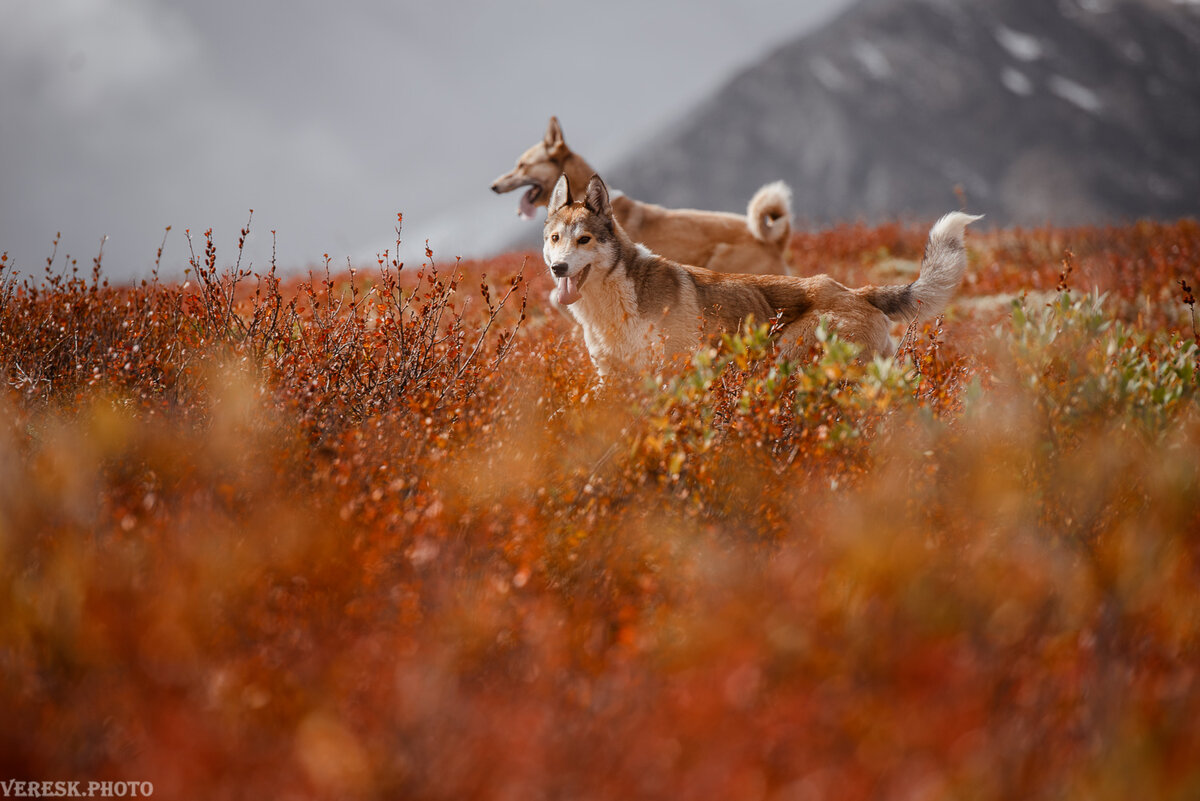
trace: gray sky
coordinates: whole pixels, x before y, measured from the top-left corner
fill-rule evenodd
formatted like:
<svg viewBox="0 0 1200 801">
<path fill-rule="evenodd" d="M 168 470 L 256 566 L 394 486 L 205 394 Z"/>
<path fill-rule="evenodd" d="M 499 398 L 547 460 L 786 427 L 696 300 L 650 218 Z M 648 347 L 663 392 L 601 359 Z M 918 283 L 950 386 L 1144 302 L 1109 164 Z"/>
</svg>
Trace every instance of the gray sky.
<svg viewBox="0 0 1200 801">
<path fill-rule="evenodd" d="M 105 234 L 105 272 L 114 279 L 147 275 L 165 226 L 172 225 L 163 262 L 179 273 L 187 259 L 185 227 L 197 238 L 213 227 L 221 265 L 231 263 L 238 230 L 255 209 L 249 252 L 256 268 L 268 265 L 271 229 L 277 230 L 279 265 L 293 270 L 319 263 L 326 252 L 342 265 L 347 256 L 364 260 L 392 244 L 395 213 L 404 212 L 405 256 L 416 261 L 427 238 L 439 258 L 484 254 L 532 223 L 516 220 L 516 195 L 494 196 L 487 186 L 542 134 L 551 113 L 560 116 L 569 143 L 601 169 L 713 90 L 731 73 L 849 4 L 850 0 L 610 0 L 604 3 L 537 0 L 450 0 L 439 2 L 248 0 L 2 0 L 0 19 L 0 245 L 25 273 L 40 270 L 56 230 L 64 233 L 61 248 L 88 266 Z"/>
</svg>

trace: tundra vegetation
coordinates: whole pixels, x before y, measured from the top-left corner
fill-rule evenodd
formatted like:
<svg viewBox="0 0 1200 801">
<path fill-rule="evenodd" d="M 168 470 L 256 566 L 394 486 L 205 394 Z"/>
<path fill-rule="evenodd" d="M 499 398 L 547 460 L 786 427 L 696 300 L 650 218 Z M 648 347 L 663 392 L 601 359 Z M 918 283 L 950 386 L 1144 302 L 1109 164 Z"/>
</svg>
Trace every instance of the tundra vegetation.
<svg viewBox="0 0 1200 801">
<path fill-rule="evenodd" d="M 389 251 L 368 267 L 326 263 L 303 280 L 240 262 L 248 227 L 222 258 L 211 234 L 186 236 L 191 268 L 182 280 L 110 285 L 97 255 L 90 269 L 53 254 L 35 277 L 0 262 L 0 778 L 151 781 L 160 798 L 653 799 L 1184 799 L 1200 797 L 1200 358 L 1193 293 L 1200 270 L 1200 225 L 1183 221 L 1094 228 L 971 231 L 967 282 L 943 318 L 902 332 L 896 359 L 864 362 L 830 330 L 803 360 L 776 362 L 764 320 L 662 370 L 598 386 L 577 330 L 543 302 L 552 284 L 536 254 L 511 254 L 484 261 L 401 265 Z M 896 224 L 795 234 L 791 258 L 799 274 L 829 272 L 848 284 L 909 281 L 919 259 L 927 226 Z"/>
</svg>

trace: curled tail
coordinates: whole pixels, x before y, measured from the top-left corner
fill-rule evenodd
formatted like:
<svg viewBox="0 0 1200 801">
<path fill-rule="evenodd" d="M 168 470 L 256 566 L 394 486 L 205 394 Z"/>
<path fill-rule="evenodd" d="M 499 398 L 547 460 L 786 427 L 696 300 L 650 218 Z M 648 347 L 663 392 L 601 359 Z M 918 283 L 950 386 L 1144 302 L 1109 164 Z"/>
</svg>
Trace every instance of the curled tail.
<svg viewBox="0 0 1200 801">
<path fill-rule="evenodd" d="M 964 236 L 966 226 L 982 217 L 959 212 L 950 212 L 942 217 L 930 230 L 918 279 L 905 286 L 870 287 L 863 290 L 866 299 L 894 321 L 907 323 L 917 319 L 928 319 L 941 313 L 961 283 L 967 264 Z"/>
<path fill-rule="evenodd" d="M 791 189 L 782 181 L 777 181 L 760 188 L 751 199 L 747 212 L 749 230 L 755 238 L 767 244 L 778 245 L 781 250 L 786 246 L 791 230 L 792 217 L 791 204 Z"/>
</svg>

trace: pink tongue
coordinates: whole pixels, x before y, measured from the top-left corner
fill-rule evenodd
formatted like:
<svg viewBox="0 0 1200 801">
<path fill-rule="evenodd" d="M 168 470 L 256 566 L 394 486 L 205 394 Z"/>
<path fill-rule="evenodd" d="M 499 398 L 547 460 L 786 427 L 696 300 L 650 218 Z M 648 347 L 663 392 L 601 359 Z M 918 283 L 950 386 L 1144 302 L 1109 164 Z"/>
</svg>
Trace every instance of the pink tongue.
<svg viewBox="0 0 1200 801">
<path fill-rule="evenodd" d="M 578 290 L 577 283 L 573 276 L 557 278 L 557 285 L 554 291 L 555 295 L 555 300 L 562 305 L 569 305 L 580 299 L 581 295 Z"/>
<path fill-rule="evenodd" d="M 523 219 L 530 220 L 535 218 L 536 208 L 530 199 L 531 190 L 522 194 L 519 203 L 518 215 Z"/>
</svg>

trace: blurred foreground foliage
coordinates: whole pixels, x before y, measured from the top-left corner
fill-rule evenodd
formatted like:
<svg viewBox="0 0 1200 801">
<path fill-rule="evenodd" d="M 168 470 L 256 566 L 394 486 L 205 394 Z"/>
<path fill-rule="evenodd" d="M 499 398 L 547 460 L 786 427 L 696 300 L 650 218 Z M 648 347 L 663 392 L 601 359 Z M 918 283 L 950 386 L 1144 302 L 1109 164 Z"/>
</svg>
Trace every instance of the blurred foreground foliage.
<svg viewBox="0 0 1200 801">
<path fill-rule="evenodd" d="M 598 387 L 577 332 L 543 302 L 549 283 L 533 256 L 412 269 L 383 254 L 374 268 L 287 281 L 235 265 L 220 270 L 210 234 L 185 283 L 117 287 L 52 263 L 37 281 L 0 273 L 0 778 L 152 781 L 160 798 L 661 799 L 1192 799 L 1200 790 L 1200 412 L 1194 311 L 1178 292 L 1180 279 L 1195 282 L 1200 233 L 1195 222 L 1102 229 L 971 232 L 971 277 L 944 319 L 904 332 L 896 359 L 864 362 L 830 330 L 806 360 L 776 362 L 764 322 L 656 373 Z M 920 253 L 923 231 L 850 226 L 796 237 L 797 266 L 857 281 L 895 281 Z"/>
</svg>

